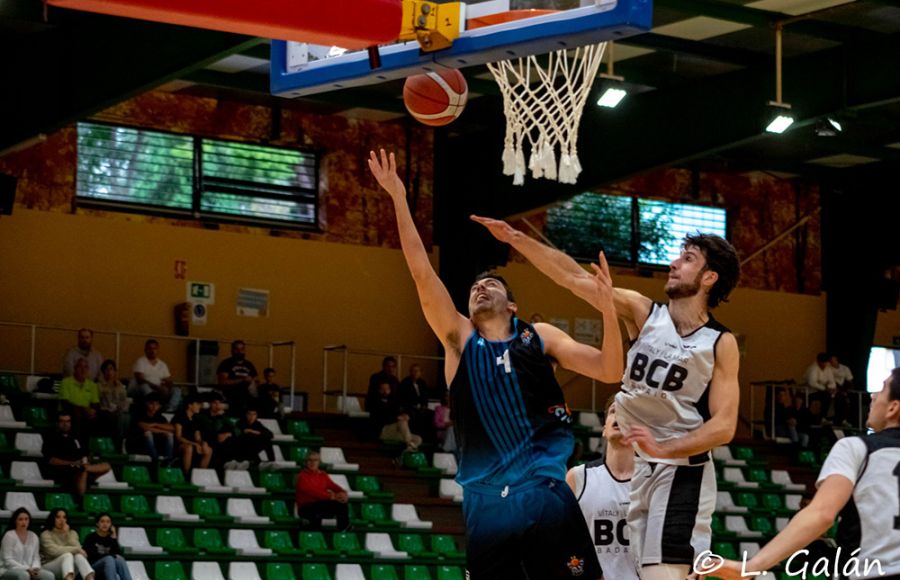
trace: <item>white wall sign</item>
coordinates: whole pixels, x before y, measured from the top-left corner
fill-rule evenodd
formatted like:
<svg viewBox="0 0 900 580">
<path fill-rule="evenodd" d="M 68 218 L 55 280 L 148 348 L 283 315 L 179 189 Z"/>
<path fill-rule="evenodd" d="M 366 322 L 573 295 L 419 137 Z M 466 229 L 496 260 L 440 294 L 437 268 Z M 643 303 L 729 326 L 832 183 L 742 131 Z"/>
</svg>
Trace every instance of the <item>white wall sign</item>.
<svg viewBox="0 0 900 580">
<path fill-rule="evenodd" d="M 600 345 L 602 336 L 602 320 L 598 319 L 591 319 L 575 318 L 575 325 L 574 339 L 582 343 L 596 346 Z"/>
</svg>

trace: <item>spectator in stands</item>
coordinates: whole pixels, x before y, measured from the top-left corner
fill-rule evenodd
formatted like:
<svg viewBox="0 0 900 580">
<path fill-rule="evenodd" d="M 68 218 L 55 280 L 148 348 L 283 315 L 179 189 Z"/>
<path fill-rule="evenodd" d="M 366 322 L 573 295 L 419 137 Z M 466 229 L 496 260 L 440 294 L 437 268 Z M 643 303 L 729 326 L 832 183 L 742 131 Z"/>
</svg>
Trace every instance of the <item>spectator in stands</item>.
<svg viewBox="0 0 900 580">
<path fill-rule="evenodd" d="M 405 443 L 409 451 L 417 450 L 422 441 L 421 436 L 412 433 L 409 425 L 410 417 L 399 405 L 390 384 L 386 381 L 379 385 L 378 396 L 367 402 L 367 410 L 370 414 L 372 425 L 379 434 L 379 438 L 387 443 L 392 441 Z"/>
<path fill-rule="evenodd" d="M 221 394 L 215 392 L 208 394 L 209 409 L 198 414 L 198 421 L 201 429 L 202 437 L 213 450 L 212 464 L 214 468 L 219 468 L 227 462 L 233 460 L 232 446 L 235 429 L 231 421 L 225 414 L 225 403 Z"/>
<path fill-rule="evenodd" d="M 827 418 L 831 407 L 831 402 L 835 392 L 836 386 L 830 362 L 830 354 L 821 351 L 816 357 L 816 361 L 808 367 L 805 376 L 807 385 L 816 392 L 810 394 L 810 400 L 817 400 L 821 402 L 821 405 L 823 417 Z"/>
<path fill-rule="evenodd" d="M 457 448 L 454 431 L 452 427 L 453 422 L 451 418 L 451 414 L 449 404 L 449 393 L 446 393 L 442 396 L 440 404 L 434 410 L 434 423 L 436 431 L 437 443 L 439 448 L 446 452 L 455 452 Z"/>
<path fill-rule="evenodd" d="M 83 546 L 89 562 L 94 570 L 105 580 L 132 580 L 130 573 L 118 542 L 116 528 L 112 525 L 111 515 L 102 512 L 95 520 L 95 531 L 91 533 L 85 538 Z"/>
<path fill-rule="evenodd" d="M 214 449 L 203 439 L 202 426 L 198 416 L 202 406 L 201 402 L 197 396 L 191 395 L 185 401 L 184 408 L 176 414 L 172 421 L 175 431 L 175 440 L 178 445 L 182 461 L 182 468 L 187 475 L 193 467 L 196 459 L 199 468 L 207 468 L 211 461 Z"/>
<path fill-rule="evenodd" d="M 73 421 L 72 431 L 81 441 L 86 441 L 88 434 L 93 433 L 96 415 L 99 408 L 99 386 L 88 377 L 89 367 L 86 359 L 82 358 L 75 362 L 73 375 L 63 379 L 60 386 L 59 394 L 60 408 L 72 417 Z"/>
<path fill-rule="evenodd" d="M 0 580 L 54 580 L 54 575 L 49 571 L 41 568 L 39 537 L 29 530 L 31 516 L 27 509 L 20 507 L 13 512 L 6 532 L 0 543 Z"/>
<path fill-rule="evenodd" d="M 63 488 L 82 497 L 87 489 L 89 476 L 93 481 L 111 470 L 109 463 L 101 463 L 91 464 L 80 442 L 72 433 L 72 416 L 65 412 L 60 412 L 57 419 L 57 430 L 45 437 L 42 449 L 42 455 L 46 460 L 52 479 Z"/>
<path fill-rule="evenodd" d="M 284 407 L 282 401 L 282 388 L 275 381 L 276 370 L 270 367 L 263 370 L 263 382 L 257 385 L 258 397 L 258 414 L 260 418 L 275 419 L 282 417 L 284 414 Z"/>
<path fill-rule="evenodd" d="M 255 407 L 251 405 L 237 424 L 238 435 L 233 440 L 232 455 L 234 460 L 251 464 L 256 464 L 260 462 L 259 453 L 264 452 L 269 462 L 274 461 L 274 450 L 272 444 L 274 434 L 258 420 L 258 413 Z"/>
<path fill-rule="evenodd" d="M 320 457 L 318 452 L 312 451 L 306 457 L 304 468 L 298 473 L 295 498 L 299 516 L 311 521 L 313 528 L 320 529 L 324 518 L 337 518 L 337 528 L 342 531 L 349 528 L 348 496 L 347 491 L 335 484 L 327 474 L 319 469 L 320 463 Z"/>
<path fill-rule="evenodd" d="M 97 425 L 97 433 L 111 437 L 115 442 L 124 440 L 127 429 L 130 423 L 129 402 L 125 387 L 118 378 L 116 362 L 108 358 L 101 366 L 102 379 L 98 385 L 99 393 L 99 407 Z"/>
<path fill-rule="evenodd" d="M 159 396 L 155 393 L 151 393 L 144 398 L 143 409 L 133 415 L 126 442 L 126 449 L 131 453 L 149 455 L 154 462 L 161 461 L 170 461 L 173 456 L 173 450 L 174 428 L 162 414 Z"/>
<path fill-rule="evenodd" d="M 848 414 L 850 407 L 850 397 L 849 393 L 853 388 L 853 375 L 851 370 L 845 365 L 841 364 L 838 355 L 832 355 L 829 361 L 832 373 L 836 386 L 834 397 L 834 420 L 835 424 L 847 427 L 851 426 L 847 420 Z"/>
<path fill-rule="evenodd" d="M 367 405 L 369 400 L 378 397 L 380 384 L 386 382 L 389 384 L 393 393 L 397 393 L 399 385 L 397 365 L 396 357 L 388 356 L 382 360 L 382 370 L 370 376 L 367 394 Z"/>
<path fill-rule="evenodd" d="M 152 392 L 158 395 L 165 412 L 173 412 L 178 409 L 182 398 L 181 389 L 174 384 L 170 370 L 166 363 L 159 358 L 159 341 L 151 338 L 145 342 L 144 355 L 136 360 L 132 368 L 133 377 L 129 389 L 130 394 L 136 399 L 140 399 Z"/>
<path fill-rule="evenodd" d="M 78 534 L 70 528 L 67 518 L 67 512 L 63 509 L 57 508 L 51 510 L 40 537 L 41 558 L 44 563 L 44 568 L 53 573 L 57 579 L 73 580 L 76 572 L 80 575 L 83 580 L 94 580 L 95 574 L 87 559 L 87 555 L 79 541 Z"/>
<path fill-rule="evenodd" d="M 246 408 L 247 402 L 252 396 L 258 374 L 253 363 L 246 358 L 246 343 L 240 339 L 231 343 L 231 357 L 224 359 L 219 365 L 217 370 L 218 382 L 225 397 L 229 404 L 229 413 L 234 416 L 240 416 Z"/>
<path fill-rule="evenodd" d="M 427 385 L 422 376 L 421 366 L 417 364 L 410 365 L 409 375 L 400 382 L 397 391 L 397 401 L 399 405 L 410 417 L 410 426 L 411 430 L 422 435 L 432 443 L 436 438 L 434 423 L 434 412 L 428 408 L 429 397 Z"/>
<path fill-rule="evenodd" d="M 777 393 L 777 400 L 775 408 L 775 436 L 788 438 L 794 444 L 803 447 L 807 447 L 809 435 L 806 433 L 801 434 L 798 430 L 798 415 L 800 410 L 796 409 L 794 401 L 789 391 L 785 389 L 779 389 Z M 801 403 L 802 405 L 802 397 L 799 397 Z"/>
<path fill-rule="evenodd" d="M 77 338 L 77 346 L 70 349 L 65 355 L 63 361 L 63 377 L 73 376 L 76 362 L 82 358 L 86 359 L 88 364 L 88 372 L 87 377 L 93 380 L 99 379 L 100 373 L 100 368 L 104 359 L 101 353 L 93 349 L 92 344 L 94 332 L 91 329 L 83 328 L 78 331 Z"/>
</svg>

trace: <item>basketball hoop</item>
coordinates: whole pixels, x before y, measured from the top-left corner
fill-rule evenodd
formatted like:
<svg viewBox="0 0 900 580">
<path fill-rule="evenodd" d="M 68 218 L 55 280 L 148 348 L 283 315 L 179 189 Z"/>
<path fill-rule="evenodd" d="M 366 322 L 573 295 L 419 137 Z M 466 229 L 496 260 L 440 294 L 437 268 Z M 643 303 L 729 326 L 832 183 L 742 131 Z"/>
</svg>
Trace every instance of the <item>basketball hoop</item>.
<svg viewBox="0 0 900 580">
<path fill-rule="evenodd" d="M 523 185 L 527 167 L 533 178 L 544 178 L 574 185 L 582 169 L 578 158 L 577 147 L 578 129 L 583 109 L 604 54 L 606 42 L 577 48 L 556 50 L 546 55 L 546 64 L 542 65 L 536 56 L 520 57 L 486 64 L 501 90 L 507 124 L 502 157 L 504 175 L 512 175 L 514 185 Z M 475 26 L 485 26 L 527 18 L 551 11 L 514 10 L 481 17 Z M 530 156 L 526 167 L 524 149 L 527 140 Z M 557 165 L 557 145 L 559 149 L 559 161 Z"/>
</svg>

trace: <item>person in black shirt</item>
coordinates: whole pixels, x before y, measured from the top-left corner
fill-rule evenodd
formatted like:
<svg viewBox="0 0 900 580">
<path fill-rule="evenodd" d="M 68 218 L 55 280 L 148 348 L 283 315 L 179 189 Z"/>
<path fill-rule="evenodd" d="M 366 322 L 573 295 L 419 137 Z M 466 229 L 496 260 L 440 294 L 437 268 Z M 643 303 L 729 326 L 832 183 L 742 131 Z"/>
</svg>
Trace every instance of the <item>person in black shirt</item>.
<svg viewBox="0 0 900 580">
<path fill-rule="evenodd" d="M 60 412 L 57 421 L 57 430 L 47 436 L 44 440 L 42 448 L 42 454 L 46 460 L 52 479 L 63 488 L 71 491 L 82 497 L 86 491 L 89 477 L 93 480 L 112 470 L 108 463 L 100 463 L 92 464 L 88 462 L 87 454 L 79 441 L 72 433 L 72 416 L 65 412 Z"/>
<path fill-rule="evenodd" d="M 221 394 L 215 391 L 206 395 L 209 405 L 208 409 L 197 414 L 196 419 L 200 427 L 202 439 L 213 449 L 212 468 L 220 469 L 226 462 L 233 460 L 233 444 L 236 434 L 233 422 L 225 413 L 225 401 Z"/>
<path fill-rule="evenodd" d="M 132 580 L 127 564 L 121 553 L 121 549 L 117 539 L 116 529 L 113 525 L 110 515 L 102 512 L 97 518 L 95 524 L 95 531 L 89 534 L 85 539 L 82 546 L 92 567 L 99 577 L 108 580 Z"/>
<path fill-rule="evenodd" d="M 420 365 L 412 364 L 409 370 L 409 375 L 400 382 L 397 391 L 397 399 L 400 406 L 410 417 L 410 428 L 413 432 L 422 434 L 427 441 L 436 441 L 436 435 L 434 424 L 434 412 L 428 408 L 429 394 L 427 384 L 423 378 Z"/>
<path fill-rule="evenodd" d="M 231 345 L 231 357 L 227 358 L 220 363 L 217 370 L 218 382 L 223 393 L 229 404 L 229 414 L 233 416 L 241 416 L 251 396 L 251 389 L 258 374 L 254 364 L 246 359 L 246 343 L 241 340 L 236 340 Z"/>
<path fill-rule="evenodd" d="M 200 458 L 198 464 L 199 468 L 208 468 L 212 457 L 213 449 L 202 437 L 202 427 L 198 417 L 201 407 L 201 401 L 195 396 L 191 396 L 186 399 L 185 408 L 174 416 L 173 421 L 175 432 L 175 439 L 178 444 L 182 459 L 182 468 L 187 475 L 193 466 L 195 455 Z"/>
<path fill-rule="evenodd" d="M 234 438 L 231 451 L 233 460 L 242 462 L 259 463 L 259 452 L 265 452 L 268 461 L 274 461 L 274 451 L 272 445 L 273 433 L 258 420 L 257 410 L 252 406 L 246 410 L 245 415 L 237 424 L 238 436 Z"/>
<path fill-rule="evenodd" d="M 174 428 L 161 413 L 161 400 L 159 394 L 151 393 L 144 398 L 144 410 L 133 415 L 126 440 L 126 449 L 131 453 L 149 455 L 154 462 L 161 460 L 166 461 L 173 457 L 173 438 Z"/>
<path fill-rule="evenodd" d="M 274 382 L 276 371 L 274 368 L 266 368 L 263 372 L 263 382 L 257 385 L 258 399 L 258 416 L 261 418 L 272 419 L 276 419 L 283 415 L 282 392 L 281 386 Z"/>
<path fill-rule="evenodd" d="M 397 363 L 396 357 L 388 356 L 383 359 L 382 366 L 382 370 L 370 376 L 367 394 L 367 404 L 370 399 L 379 396 L 379 386 L 385 382 L 390 385 L 392 393 L 397 393 L 399 386 Z"/>
</svg>

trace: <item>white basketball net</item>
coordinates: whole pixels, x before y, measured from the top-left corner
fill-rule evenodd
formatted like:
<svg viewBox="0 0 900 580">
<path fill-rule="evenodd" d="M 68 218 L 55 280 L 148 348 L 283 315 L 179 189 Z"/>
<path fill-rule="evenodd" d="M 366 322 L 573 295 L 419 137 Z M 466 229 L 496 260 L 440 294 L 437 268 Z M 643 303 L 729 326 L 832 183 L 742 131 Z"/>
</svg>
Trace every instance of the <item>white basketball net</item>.
<svg viewBox="0 0 900 580">
<path fill-rule="evenodd" d="M 530 155 L 527 167 L 534 178 L 545 178 L 573 185 L 582 169 L 577 156 L 578 127 L 585 103 L 590 92 L 606 47 L 606 42 L 577 48 L 573 51 L 559 50 L 549 54 L 546 68 L 533 56 L 486 64 L 501 89 L 507 123 L 502 159 L 504 175 L 514 175 L 514 185 L 523 185 L 526 169 L 524 151 L 525 141 L 529 143 Z M 557 167 L 556 146 L 560 149 L 559 163 Z"/>
</svg>

